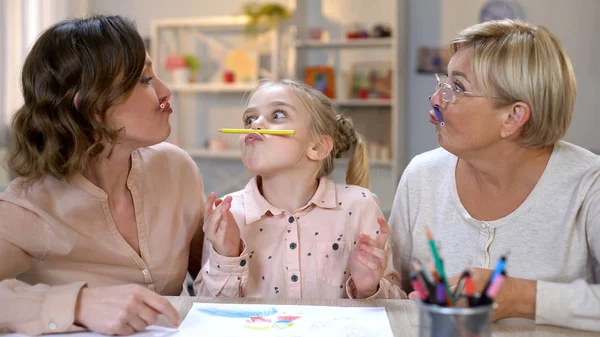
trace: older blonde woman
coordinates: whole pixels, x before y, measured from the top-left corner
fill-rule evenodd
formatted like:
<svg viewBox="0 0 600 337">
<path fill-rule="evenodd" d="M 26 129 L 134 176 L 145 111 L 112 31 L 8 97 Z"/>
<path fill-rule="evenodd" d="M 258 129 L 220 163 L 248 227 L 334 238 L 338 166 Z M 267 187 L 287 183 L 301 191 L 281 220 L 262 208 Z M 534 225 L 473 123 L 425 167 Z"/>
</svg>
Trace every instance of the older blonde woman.
<svg viewBox="0 0 600 337">
<path fill-rule="evenodd" d="M 415 157 L 405 170 L 397 191 L 390 220 L 396 267 L 403 275 L 405 289 L 409 289 L 407 276 L 412 258 L 428 260 L 431 256 L 426 240 L 425 228 L 429 227 L 441 244 L 447 275 L 457 275 L 468 265 L 474 266 L 477 285 L 481 290 L 497 260 L 503 254 L 510 253 L 507 266 L 509 276 L 496 300 L 499 305 L 494 314 L 494 318 L 523 317 L 534 319 L 537 323 L 600 331 L 600 218 L 600 158 L 587 150 L 561 140 L 570 125 L 576 94 L 576 84 L 571 62 L 557 38 L 546 28 L 515 21 L 504 20 L 482 23 L 463 30 L 451 44 L 453 56 L 449 63 L 447 76 L 438 76 L 435 93 L 431 98 L 430 122 L 435 126 L 440 148 Z M 455 277 L 450 280 L 451 285 L 457 283 Z"/>
</svg>

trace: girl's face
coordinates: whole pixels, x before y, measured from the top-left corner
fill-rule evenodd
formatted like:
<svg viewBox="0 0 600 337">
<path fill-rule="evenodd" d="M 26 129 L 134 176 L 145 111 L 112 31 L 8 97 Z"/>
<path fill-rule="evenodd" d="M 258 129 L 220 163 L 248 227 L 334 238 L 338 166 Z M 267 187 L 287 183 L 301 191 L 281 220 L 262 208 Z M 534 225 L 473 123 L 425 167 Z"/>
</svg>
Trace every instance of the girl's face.
<svg viewBox="0 0 600 337">
<path fill-rule="evenodd" d="M 116 130 L 123 129 L 119 132 L 118 141 L 122 146 L 132 149 L 154 145 L 167 139 L 171 131 L 169 120 L 172 110 L 168 102 L 164 108 L 160 108 L 160 102 L 165 99 L 170 99 L 171 92 L 159 78 L 154 74 L 150 57 L 146 54 L 146 63 L 139 81 L 126 101 L 110 108 L 107 114 L 112 127 Z"/>
<path fill-rule="evenodd" d="M 304 170 L 309 166 L 315 164 L 315 159 L 311 154 L 316 145 L 311 136 L 311 115 L 302 102 L 292 90 L 281 85 L 269 85 L 258 90 L 250 99 L 242 118 L 245 127 L 252 129 L 295 130 L 295 135 L 263 135 L 255 133 L 240 136 L 240 142 L 243 164 L 249 172 L 265 177 L 284 172 Z"/>
</svg>

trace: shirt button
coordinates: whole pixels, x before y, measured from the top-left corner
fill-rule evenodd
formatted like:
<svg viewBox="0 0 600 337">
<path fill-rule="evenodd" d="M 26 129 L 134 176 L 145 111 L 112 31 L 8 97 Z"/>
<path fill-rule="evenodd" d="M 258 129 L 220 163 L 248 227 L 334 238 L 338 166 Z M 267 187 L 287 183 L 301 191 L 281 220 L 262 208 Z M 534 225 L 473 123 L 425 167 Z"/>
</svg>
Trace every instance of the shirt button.
<svg viewBox="0 0 600 337">
<path fill-rule="evenodd" d="M 143 269 L 142 272 L 145 276 L 146 275 L 149 273 L 148 269 Z"/>
<path fill-rule="evenodd" d="M 57 326 L 55 322 L 50 322 L 48 326 L 49 329 L 52 330 L 56 330 L 57 328 Z"/>
<path fill-rule="evenodd" d="M 297 244 L 293 242 L 289 245 L 289 246 L 292 250 L 297 248 Z"/>
<path fill-rule="evenodd" d="M 290 223 L 293 223 L 294 221 L 294 217 L 292 216 L 291 215 L 288 219 L 289 224 Z"/>
<path fill-rule="evenodd" d="M 298 277 L 296 275 L 292 275 L 291 278 L 292 282 L 296 282 L 298 281 Z"/>
<path fill-rule="evenodd" d="M 240 261 L 240 266 L 242 266 L 242 267 L 246 265 L 246 260 L 245 259 Z"/>
<path fill-rule="evenodd" d="M 481 223 L 480 227 L 482 228 L 480 229 L 485 229 L 486 227 L 485 223 Z"/>
</svg>

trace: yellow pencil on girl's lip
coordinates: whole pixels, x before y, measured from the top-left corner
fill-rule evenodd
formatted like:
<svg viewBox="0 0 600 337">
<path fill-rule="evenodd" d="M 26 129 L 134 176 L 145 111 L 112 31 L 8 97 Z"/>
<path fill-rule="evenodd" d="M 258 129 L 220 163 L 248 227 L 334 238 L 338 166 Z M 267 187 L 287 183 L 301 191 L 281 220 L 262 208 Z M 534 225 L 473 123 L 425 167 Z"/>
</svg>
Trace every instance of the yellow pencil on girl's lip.
<svg viewBox="0 0 600 337">
<path fill-rule="evenodd" d="M 258 129 L 218 129 L 217 131 L 222 133 L 239 134 L 259 133 L 260 134 L 283 135 L 293 135 L 295 134 L 295 130 L 280 130 Z"/>
</svg>

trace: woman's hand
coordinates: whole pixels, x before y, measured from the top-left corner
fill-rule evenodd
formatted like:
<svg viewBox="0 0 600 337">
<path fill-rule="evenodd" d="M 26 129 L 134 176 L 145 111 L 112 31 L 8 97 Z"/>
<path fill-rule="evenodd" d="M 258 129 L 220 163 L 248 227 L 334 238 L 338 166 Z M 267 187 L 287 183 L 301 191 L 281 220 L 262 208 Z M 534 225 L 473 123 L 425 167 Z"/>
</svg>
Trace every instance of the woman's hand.
<svg viewBox="0 0 600 337">
<path fill-rule="evenodd" d="M 236 257 L 240 256 L 241 250 L 241 237 L 239 228 L 230 210 L 232 198 L 230 195 L 223 200 L 217 199 L 215 194 L 211 192 L 205 203 L 205 207 L 203 231 L 215 250 L 220 255 L 230 257 Z"/>
<path fill-rule="evenodd" d="M 531 319 L 535 319 L 535 310 L 537 281 L 511 277 L 506 277 L 495 299 L 495 308 L 493 314 L 493 319 L 496 320 L 513 317 L 519 317 Z M 492 274 L 493 270 L 480 268 L 470 268 L 471 275 L 475 286 L 475 290 L 478 294 L 482 292 L 489 279 Z M 452 291 L 455 290 L 461 275 L 458 275 L 453 277 L 448 281 Z"/>
<path fill-rule="evenodd" d="M 138 285 L 120 285 L 107 287 L 89 288 L 83 288 L 80 292 L 75 312 L 75 324 L 85 327 L 92 331 L 108 335 L 130 335 L 136 332 L 143 331 L 147 326 L 156 323 L 159 314 L 165 315 L 173 326 L 178 326 L 180 317 L 178 313 L 167 299 L 148 289 Z"/>
<path fill-rule="evenodd" d="M 378 217 L 378 221 L 380 229 L 375 240 L 366 234 L 362 233 L 359 236 L 359 241 L 357 245 L 353 250 L 350 259 L 350 267 L 351 277 L 357 292 L 357 298 L 367 298 L 375 294 L 378 290 L 379 283 L 382 278 L 387 267 L 387 257 L 385 251 L 385 247 L 390 233 L 390 229 L 383 217 Z"/>
</svg>

